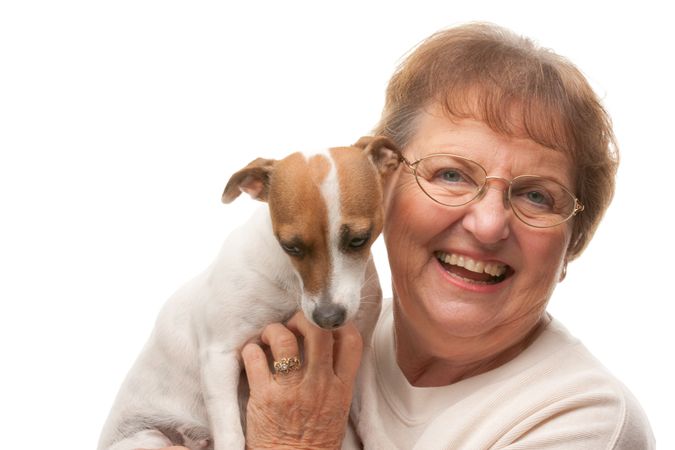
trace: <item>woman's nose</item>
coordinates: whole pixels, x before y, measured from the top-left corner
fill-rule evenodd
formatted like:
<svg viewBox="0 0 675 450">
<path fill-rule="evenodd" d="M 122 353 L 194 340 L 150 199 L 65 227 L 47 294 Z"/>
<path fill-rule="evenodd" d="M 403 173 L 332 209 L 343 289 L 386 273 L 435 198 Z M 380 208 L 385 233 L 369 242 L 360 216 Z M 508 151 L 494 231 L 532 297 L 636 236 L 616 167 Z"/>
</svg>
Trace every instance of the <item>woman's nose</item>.
<svg viewBox="0 0 675 450">
<path fill-rule="evenodd" d="M 506 192 L 501 187 L 488 184 L 482 194 L 467 206 L 466 212 L 462 222 L 464 228 L 473 234 L 479 242 L 486 244 L 493 244 L 505 239 L 509 236 L 510 230 L 511 210 L 508 204 Z"/>
</svg>

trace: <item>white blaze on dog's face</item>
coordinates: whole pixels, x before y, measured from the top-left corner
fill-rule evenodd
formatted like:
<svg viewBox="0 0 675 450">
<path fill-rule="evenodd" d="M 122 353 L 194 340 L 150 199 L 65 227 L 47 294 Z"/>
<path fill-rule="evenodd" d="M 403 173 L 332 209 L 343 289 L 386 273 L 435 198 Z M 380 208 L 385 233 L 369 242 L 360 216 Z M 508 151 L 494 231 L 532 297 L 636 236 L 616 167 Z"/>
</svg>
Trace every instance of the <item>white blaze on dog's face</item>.
<svg viewBox="0 0 675 450">
<path fill-rule="evenodd" d="M 359 308 L 361 294 L 371 244 L 381 231 L 383 218 L 381 177 L 379 172 L 362 149 L 354 147 L 334 148 L 316 155 L 293 154 L 277 163 L 271 176 L 268 200 L 274 231 L 280 244 L 289 256 L 302 284 L 301 306 L 307 318 L 323 328 L 335 328 L 354 317 Z"/>
</svg>

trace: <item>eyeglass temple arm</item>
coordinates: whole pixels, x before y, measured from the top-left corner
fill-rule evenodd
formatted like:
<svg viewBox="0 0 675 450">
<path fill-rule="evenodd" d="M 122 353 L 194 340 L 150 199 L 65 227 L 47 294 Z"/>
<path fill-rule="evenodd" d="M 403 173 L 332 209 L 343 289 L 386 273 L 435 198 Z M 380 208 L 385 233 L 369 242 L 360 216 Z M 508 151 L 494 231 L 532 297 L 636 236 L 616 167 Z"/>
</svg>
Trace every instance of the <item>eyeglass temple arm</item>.
<svg viewBox="0 0 675 450">
<path fill-rule="evenodd" d="M 409 169 L 414 170 L 414 163 L 412 163 L 405 158 L 402 154 L 400 150 L 396 149 L 396 152 L 398 156 L 399 162 L 404 163 Z"/>
</svg>

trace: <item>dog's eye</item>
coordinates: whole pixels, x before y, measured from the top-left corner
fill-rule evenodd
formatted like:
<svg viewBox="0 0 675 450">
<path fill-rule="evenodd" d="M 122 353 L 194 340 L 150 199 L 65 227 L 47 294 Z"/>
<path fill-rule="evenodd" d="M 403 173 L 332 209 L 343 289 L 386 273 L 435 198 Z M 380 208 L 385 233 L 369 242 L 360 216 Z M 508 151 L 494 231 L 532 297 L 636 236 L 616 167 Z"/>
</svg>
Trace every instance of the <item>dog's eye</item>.
<svg viewBox="0 0 675 450">
<path fill-rule="evenodd" d="M 362 237 L 356 237 L 352 238 L 349 242 L 349 247 L 353 249 L 357 249 L 361 247 L 367 243 L 369 239 L 369 236 L 364 236 Z"/>
<path fill-rule="evenodd" d="M 298 245 L 280 243 L 281 246 L 284 251 L 291 256 L 295 256 L 297 257 L 302 256 L 303 253 L 301 248 Z"/>
<path fill-rule="evenodd" d="M 370 228 L 365 228 L 362 223 L 355 226 L 347 224 L 343 224 L 341 228 L 340 233 L 339 248 L 343 253 L 348 254 L 359 255 L 363 249 L 366 249 L 372 235 L 371 232 L 372 227 Z"/>
</svg>

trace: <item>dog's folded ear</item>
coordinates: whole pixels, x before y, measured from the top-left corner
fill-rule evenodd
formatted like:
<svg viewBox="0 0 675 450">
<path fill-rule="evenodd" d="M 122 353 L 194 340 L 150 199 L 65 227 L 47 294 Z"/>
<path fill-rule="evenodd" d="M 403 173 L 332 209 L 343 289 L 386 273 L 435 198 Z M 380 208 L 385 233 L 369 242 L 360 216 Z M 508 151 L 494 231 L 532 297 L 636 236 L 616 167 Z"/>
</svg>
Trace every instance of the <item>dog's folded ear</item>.
<svg viewBox="0 0 675 450">
<path fill-rule="evenodd" d="M 275 164 L 276 160 L 271 159 L 257 158 L 242 169 L 232 175 L 226 186 L 222 195 L 222 202 L 227 204 L 234 200 L 243 192 L 247 193 L 254 199 L 262 201 L 266 201 L 269 193 L 269 180 Z"/>
<path fill-rule="evenodd" d="M 367 154 L 382 176 L 386 176 L 397 168 L 402 159 L 400 151 L 390 138 L 383 136 L 363 136 L 353 146 L 362 148 Z"/>
</svg>

